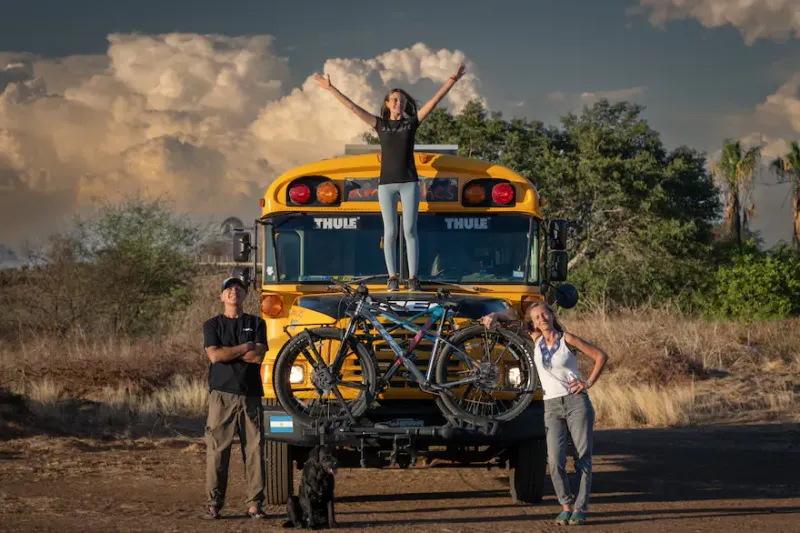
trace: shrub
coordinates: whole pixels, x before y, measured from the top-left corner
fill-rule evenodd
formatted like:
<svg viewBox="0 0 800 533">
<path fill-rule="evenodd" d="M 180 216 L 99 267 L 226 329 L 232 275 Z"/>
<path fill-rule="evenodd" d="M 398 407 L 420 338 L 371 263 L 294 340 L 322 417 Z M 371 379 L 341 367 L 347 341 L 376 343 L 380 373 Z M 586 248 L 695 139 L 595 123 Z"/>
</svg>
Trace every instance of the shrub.
<svg viewBox="0 0 800 533">
<path fill-rule="evenodd" d="M 27 272 L 15 274 L 15 279 L 4 285 L 2 303 L 14 309 L 15 329 L 23 331 L 54 330 L 61 334 L 73 332 L 134 335 L 159 332 L 165 323 L 164 317 L 190 304 L 192 279 L 196 268 L 195 254 L 201 240 L 201 231 L 186 218 L 175 214 L 167 201 L 134 197 L 117 204 L 104 206 L 91 218 L 76 218 L 73 228 L 65 232 L 52 235 L 41 251 L 31 255 L 36 267 Z"/>
<path fill-rule="evenodd" d="M 733 256 L 731 264 L 722 266 L 717 269 L 705 299 L 705 307 L 708 315 L 717 318 L 729 318 L 743 320 L 760 320 L 774 318 L 784 318 L 800 315 L 800 255 L 784 245 L 780 245 L 766 252 L 750 249 Z"/>
</svg>

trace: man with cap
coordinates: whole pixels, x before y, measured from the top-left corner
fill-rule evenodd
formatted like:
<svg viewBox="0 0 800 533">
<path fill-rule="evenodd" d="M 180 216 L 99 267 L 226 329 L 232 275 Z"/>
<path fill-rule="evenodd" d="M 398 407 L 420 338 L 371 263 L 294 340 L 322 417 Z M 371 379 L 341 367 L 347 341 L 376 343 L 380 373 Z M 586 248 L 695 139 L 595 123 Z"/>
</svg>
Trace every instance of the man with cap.
<svg viewBox="0 0 800 533">
<path fill-rule="evenodd" d="M 224 306 L 224 312 L 206 321 L 204 325 L 204 349 L 210 361 L 208 381 L 209 386 L 208 415 L 205 431 L 207 446 L 207 460 L 206 479 L 207 501 L 204 518 L 217 519 L 225 502 L 229 462 L 234 435 L 239 434 L 246 477 L 248 514 L 252 518 L 266 518 L 261 508 L 264 498 L 265 470 L 263 452 L 263 416 L 261 402 L 263 394 L 260 371 L 261 363 L 267 350 L 266 325 L 262 318 L 243 312 L 243 303 L 247 295 L 247 285 L 237 277 L 223 280 L 220 298 Z"/>
</svg>

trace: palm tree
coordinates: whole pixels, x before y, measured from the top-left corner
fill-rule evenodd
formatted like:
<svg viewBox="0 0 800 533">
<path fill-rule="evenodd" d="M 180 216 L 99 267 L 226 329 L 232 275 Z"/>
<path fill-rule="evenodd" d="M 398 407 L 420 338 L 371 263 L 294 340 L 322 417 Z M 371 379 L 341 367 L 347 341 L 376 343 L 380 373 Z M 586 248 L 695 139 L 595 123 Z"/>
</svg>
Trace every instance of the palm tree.
<svg viewBox="0 0 800 533">
<path fill-rule="evenodd" d="M 760 146 L 744 150 L 740 141 L 725 139 L 719 161 L 710 160 L 709 164 L 712 175 L 717 183 L 721 186 L 725 199 L 725 219 L 728 234 L 734 236 L 738 245 L 742 244 L 743 227 L 749 218 L 754 214 L 755 208 L 754 204 L 747 204 L 750 200 L 754 175 L 760 163 Z"/>
<path fill-rule="evenodd" d="M 797 141 L 791 143 L 790 152 L 773 160 L 770 166 L 778 175 L 781 183 L 792 183 L 793 192 L 793 197 L 792 210 L 793 220 L 792 243 L 799 252 L 800 250 L 800 146 Z"/>
</svg>

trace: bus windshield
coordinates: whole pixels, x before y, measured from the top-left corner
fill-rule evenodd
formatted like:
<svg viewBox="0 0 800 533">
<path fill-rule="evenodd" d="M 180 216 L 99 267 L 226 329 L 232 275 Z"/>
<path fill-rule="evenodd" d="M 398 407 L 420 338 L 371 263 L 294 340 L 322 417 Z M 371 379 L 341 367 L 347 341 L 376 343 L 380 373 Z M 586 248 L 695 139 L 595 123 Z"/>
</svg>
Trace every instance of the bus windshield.
<svg viewBox="0 0 800 533">
<path fill-rule="evenodd" d="M 420 252 L 418 274 L 420 280 L 436 280 L 456 283 L 468 282 L 516 284 L 538 283 L 538 222 L 530 216 L 512 214 L 476 215 L 419 213 L 417 226 Z M 315 214 L 290 215 L 272 219 L 272 231 L 267 231 L 267 250 L 264 275 L 267 282 L 321 282 L 386 273 L 383 249 L 383 225 L 380 213 L 339 215 Z M 405 255 L 397 253 L 398 261 L 405 261 Z M 397 226 L 402 229 L 402 220 Z"/>
</svg>

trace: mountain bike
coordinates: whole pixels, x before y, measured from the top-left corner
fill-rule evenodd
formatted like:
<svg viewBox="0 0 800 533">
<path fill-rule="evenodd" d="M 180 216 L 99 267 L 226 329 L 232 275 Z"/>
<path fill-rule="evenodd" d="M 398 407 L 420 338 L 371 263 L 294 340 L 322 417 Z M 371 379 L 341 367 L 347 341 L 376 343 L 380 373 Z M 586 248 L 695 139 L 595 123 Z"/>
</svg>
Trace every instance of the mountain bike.
<svg viewBox="0 0 800 533">
<path fill-rule="evenodd" d="M 482 424 L 512 420 L 531 404 L 538 381 L 532 353 L 518 335 L 501 328 L 487 329 L 478 322 L 445 334 L 442 329 L 457 316 L 458 304 L 450 300 L 447 290 L 438 290 L 435 305 L 408 318 L 399 317 L 390 301 L 371 296 L 363 283 L 354 288 L 346 283 L 336 282 L 328 290 L 340 290 L 353 308 L 349 325 L 345 329 L 328 327 L 306 328 L 284 345 L 277 358 L 273 375 L 273 384 L 278 400 L 285 410 L 304 425 L 341 420 L 352 422 L 367 411 L 380 393 L 388 389 L 391 379 L 404 369 L 403 377 L 416 384 L 421 391 L 438 396 L 442 401 L 437 403 L 445 416 Z M 376 338 L 383 339 L 392 349 L 394 358 L 380 378 L 377 373 L 379 365 L 372 344 Z M 433 344 L 427 369 L 423 372 L 414 362 L 418 357 L 419 343 L 424 339 Z M 388 328 L 406 330 L 414 334 L 402 347 L 379 319 L 394 323 Z M 427 316 L 422 327 L 413 322 Z"/>
</svg>

